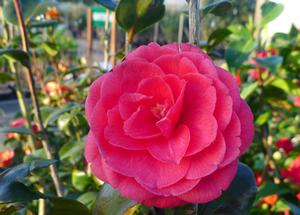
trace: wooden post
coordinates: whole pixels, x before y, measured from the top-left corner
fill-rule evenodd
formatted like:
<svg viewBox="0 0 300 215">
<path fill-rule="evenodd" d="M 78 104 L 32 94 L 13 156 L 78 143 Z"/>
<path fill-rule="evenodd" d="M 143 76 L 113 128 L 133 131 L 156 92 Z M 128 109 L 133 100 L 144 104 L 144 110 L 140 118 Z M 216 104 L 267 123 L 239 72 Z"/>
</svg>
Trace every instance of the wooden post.
<svg viewBox="0 0 300 215">
<path fill-rule="evenodd" d="M 158 41 L 159 27 L 159 22 L 156 22 L 154 26 L 154 34 L 153 41 L 156 42 Z"/>
<path fill-rule="evenodd" d="M 109 34 L 108 30 L 109 30 L 110 12 L 109 9 L 106 9 L 106 14 L 104 30 L 104 65 L 106 70 L 108 66 L 109 52 Z"/>
<path fill-rule="evenodd" d="M 92 19 L 92 12 L 91 8 L 88 7 L 87 10 L 87 24 L 86 22 L 87 26 L 87 38 L 88 48 L 87 53 L 89 65 L 92 61 L 92 57 L 93 43 L 93 36 Z"/>
<path fill-rule="evenodd" d="M 200 0 L 189 0 L 189 43 L 195 45 L 199 46 L 200 44 Z"/>
<path fill-rule="evenodd" d="M 47 159 L 53 159 L 53 156 L 50 149 L 50 146 L 47 133 L 45 128 L 44 127 L 42 119 L 36 91 L 35 87 L 35 83 L 31 67 L 30 65 L 26 70 L 26 77 L 30 92 L 34 111 L 36 117 L 38 121 L 38 125 L 41 131 L 43 139 L 42 140 L 42 144 L 46 154 Z M 22 41 L 23 50 L 28 53 L 29 53 L 29 48 L 27 34 L 24 22 L 22 11 L 20 5 L 19 0 L 13 0 L 14 5 L 19 25 L 20 32 Z M 55 164 L 51 164 L 53 165 L 49 166 L 51 176 L 58 196 L 62 196 L 63 195 L 63 191 L 61 183 L 58 176 L 58 172 Z"/>
<path fill-rule="evenodd" d="M 261 7 L 265 2 L 267 0 L 256 0 L 255 14 L 254 17 L 254 24 L 256 27 L 254 34 L 255 39 L 258 41 L 260 41 L 260 36 L 261 30 L 262 29 L 258 28 L 259 23 L 261 19 Z"/>
<path fill-rule="evenodd" d="M 112 17 L 111 24 L 111 36 L 110 40 L 111 38 L 110 45 L 110 62 L 113 67 L 116 63 L 116 59 L 115 57 L 117 50 L 117 25 L 116 21 L 115 12 L 112 12 L 111 17 Z"/>
<path fill-rule="evenodd" d="M 184 21 L 185 17 L 184 13 L 181 13 L 179 17 L 179 21 L 178 36 L 178 43 L 182 43 L 183 34 L 184 26 Z"/>
</svg>

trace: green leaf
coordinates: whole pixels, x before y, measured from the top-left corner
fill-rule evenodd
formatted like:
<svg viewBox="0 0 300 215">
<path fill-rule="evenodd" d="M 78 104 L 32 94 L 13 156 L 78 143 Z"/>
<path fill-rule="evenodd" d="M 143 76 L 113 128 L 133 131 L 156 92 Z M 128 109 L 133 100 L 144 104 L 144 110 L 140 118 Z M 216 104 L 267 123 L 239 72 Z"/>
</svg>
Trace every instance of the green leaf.
<svg viewBox="0 0 300 215">
<path fill-rule="evenodd" d="M 32 133 L 31 130 L 27 129 L 25 126 L 13 127 L 8 126 L 6 127 L 1 127 L 0 129 L 0 133 L 13 133 L 26 134 L 30 134 Z"/>
<path fill-rule="evenodd" d="M 287 94 L 290 93 L 291 89 L 292 87 L 293 89 L 294 84 L 292 83 L 288 80 L 281 78 L 276 78 L 275 80 L 270 83 L 270 85 L 278 88 L 286 92 Z"/>
<path fill-rule="evenodd" d="M 215 2 L 208 5 L 203 9 L 202 10 L 202 15 L 203 17 L 210 13 L 216 16 L 224 16 L 227 12 L 231 10 L 232 6 L 232 5 L 231 1 L 225 0 L 222 0 Z"/>
<path fill-rule="evenodd" d="M 218 29 L 213 32 L 212 33 L 209 37 L 208 40 L 208 44 L 209 48 L 211 48 L 215 47 L 219 44 L 227 37 L 231 34 L 231 31 L 226 28 L 220 28 Z"/>
<path fill-rule="evenodd" d="M 274 182 L 268 181 L 266 183 L 260 186 L 259 192 L 256 198 L 256 202 L 263 198 L 264 197 L 275 194 L 281 195 L 289 192 L 289 188 L 281 185 L 276 184 L 272 183 Z"/>
<path fill-rule="evenodd" d="M 164 15 L 165 11 L 165 7 L 162 0 L 121 0 L 116 10 L 116 18 L 118 23 L 129 35 L 131 41 L 134 35 L 149 26 L 160 20 Z"/>
<path fill-rule="evenodd" d="M 122 215 L 130 208 L 136 205 L 137 203 L 133 201 L 127 199 L 123 197 L 115 190 L 109 185 L 105 183 L 99 193 L 93 210 L 94 214 L 101 215 Z"/>
<path fill-rule="evenodd" d="M 30 22 L 29 27 L 30 28 L 44 28 L 52 26 L 55 26 L 59 24 L 60 23 L 56 20 L 43 20 L 41 21 L 34 21 Z"/>
<path fill-rule="evenodd" d="M 69 158 L 74 158 L 79 156 L 82 152 L 84 148 L 85 143 L 83 142 L 77 142 L 75 143 L 71 142 L 73 143 L 68 143 L 63 145 L 61 149 L 59 151 L 59 155 L 61 160 L 63 160 Z"/>
<path fill-rule="evenodd" d="M 0 49 L 0 56 L 3 56 L 1 55 L 8 57 L 10 59 L 17 61 L 23 65 L 24 66 L 28 68 L 30 67 L 30 60 L 29 55 L 25 52 L 19 49 Z"/>
<path fill-rule="evenodd" d="M 78 197 L 77 200 L 78 201 L 85 205 L 89 208 L 93 208 L 91 207 L 93 206 L 95 202 L 97 197 L 97 193 L 95 192 L 87 192 L 83 194 Z"/>
<path fill-rule="evenodd" d="M 259 26 L 264 26 L 278 17 L 282 12 L 284 8 L 284 5 L 280 3 L 277 4 L 277 3 L 270 1 L 269 1 L 265 3 L 261 6 L 262 16 L 262 18 L 260 22 Z"/>
<path fill-rule="evenodd" d="M 113 0 L 95 0 L 96 2 L 107 8 L 111 10 L 115 10 L 117 6 L 116 2 Z"/>
<path fill-rule="evenodd" d="M 91 178 L 86 174 L 87 173 L 83 171 L 73 170 L 72 173 L 72 179 L 71 177 L 72 184 L 76 189 L 80 191 L 84 191 L 87 186 L 91 183 Z"/>
<path fill-rule="evenodd" d="M 241 38 L 240 40 L 236 40 L 229 43 L 228 47 L 225 52 L 225 59 L 228 65 L 231 70 L 237 70 L 248 58 L 251 53 L 256 47 L 256 43 L 254 40 L 250 39 L 248 40 Z"/>
<path fill-rule="evenodd" d="M 267 112 L 266 112 L 260 115 L 259 116 L 256 120 L 255 122 L 258 126 L 262 126 L 263 125 L 269 120 L 271 116 L 271 112 L 269 111 Z"/>
<path fill-rule="evenodd" d="M 62 198 L 50 198 L 50 200 L 53 205 L 52 210 L 49 214 L 52 215 L 64 215 L 68 214 L 77 215 L 90 215 L 90 213 L 87 207 L 80 202 L 72 199 Z"/>
<path fill-rule="evenodd" d="M 52 43 L 46 42 L 44 42 L 40 44 L 39 47 L 46 52 L 46 53 L 52 57 L 56 56 L 58 54 L 58 50 L 56 49 L 56 45 Z"/>
<path fill-rule="evenodd" d="M 247 99 L 251 94 L 255 92 L 258 87 L 258 83 L 257 82 L 253 82 L 255 83 L 251 83 L 246 85 L 245 84 L 241 92 L 241 96 L 243 99 Z"/>
<path fill-rule="evenodd" d="M 28 163 L 24 163 L 5 170 L 5 171 L 1 172 L 0 177 L 0 203 L 9 202 L 23 202 L 45 197 L 44 195 L 36 191 L 30 189 L 24 184 L 20 182 L 23 178 L 27 176 L 33 171 L 38 169 L 45 168 L 52 164 L 56 162 L 55 160 L 37 160 Z"/>
<path fill-rule="evenodd" d="M 14 79 L 12 76 L 6 73 L 0 73 L 0 83 L 3 84 L 10 81 L 13 81 Z"/>
<path fill-rule="evenodd" d="M 52 112 L 46 119 L 44 123 L 45 127 L 46 127 L 50 124 L 54 123 L 62 114 L 71 110 L 75 106 L 71 105 L 67 105 L 63 107 Z"/>
<path fill-rule="evenodd" d="M 235 215 L 248 214 L 250 210 L 254 200 L 257 190 L 255 179 L 254 175 L 249 167 L 244 164 L 239 163 L 238 172 L 231 184 L 229 188 L 223 193 L 221 197 L 208 203 L 204 205 L 200 205 L 203 209 L 201 210 L 202 214 L 212 214 L 216 215 L 227 214 Z"/>
<path fill-rule="evenodd" d="M 47 8 L 55 5 L 53 2 L 40 0 L 19 0 L 23 14 L 24 21 L 26 25 L 30 22 L 31 19 L 38 15 L 42 14 L 46 12 Z M 18 22 L 13 2 L 13 0 L 8 0 L 4 5 L 3 11 L 4 15 L 4 18 L 9 22 L 14 25 L 18 25 Z"/>
<path fill-rule="evenodd" d="M 276 72 L 278 68 L 279 68 L 282 63 L 283 59 L 283 57 L 279 56 L 269 56 L 271 57 L 261 58 L 255 58 L 255 61 L 259 64 L 267 68 L 272 72 Z"/>
</svg>

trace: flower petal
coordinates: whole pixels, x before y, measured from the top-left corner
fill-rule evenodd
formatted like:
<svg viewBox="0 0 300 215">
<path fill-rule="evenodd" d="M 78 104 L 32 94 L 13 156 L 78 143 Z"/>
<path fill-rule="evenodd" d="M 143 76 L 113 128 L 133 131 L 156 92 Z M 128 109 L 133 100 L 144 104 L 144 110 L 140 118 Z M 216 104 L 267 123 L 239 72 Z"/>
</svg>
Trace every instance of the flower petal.
<svg viewBox="0 0 300 215">
<path fill-rule="evenodd" d="M 174 131 L 171 136 L 167 139 L 163 139 L 160 141 L 149 144 L 148 149 L 151 155 L 157 159 L 163 162 L 174 163 L 179 164 L 184 156 L 189 144 L 190 140 L 190 133 L 188 128 L 186 125 L 180 124 Z"/>
<path fill-rule="evenodd" d="M 253 117 L 251 110 L 247 103 L 243 100 L 241 100 L 240 104 L 240 108 L 237 114 L 240 120 L 241 126 L 241 137 L 242 143 L 240 149 L 241 153 L 244 153 L 247 148 L 249 147 L 252 142 L 254 134 L 254 130 Z"/>
<path fill-rule="evenodd" d="M 224 158 L 226 147 L 225 143 L 224 138 L 221 132 L 218 132 L 216 139 L 213 143 L 202 151 L 195 155 L 191 157 L 190 158 L 190 167 L 187 173 L 186 178 L 189 179 L 197 179 L 202 178 L 212 173 L 217 170 L 218 166 Z"/>
<path fill-rule="evenodd" d="M 206 203 L 219 197 L 222 193 L 222 191 L 226 190 L 229 186 L 235 176 L 237 171 L 238 163 L 237 161 L 234 162 L 228 165 L 223 168 L 216 171 L 212 174 L 202 179 L 199 183 L 195 188 L 188 192 L 178 196 L 181 199 L 188 202 L 193 203 Z"/>
</svg>

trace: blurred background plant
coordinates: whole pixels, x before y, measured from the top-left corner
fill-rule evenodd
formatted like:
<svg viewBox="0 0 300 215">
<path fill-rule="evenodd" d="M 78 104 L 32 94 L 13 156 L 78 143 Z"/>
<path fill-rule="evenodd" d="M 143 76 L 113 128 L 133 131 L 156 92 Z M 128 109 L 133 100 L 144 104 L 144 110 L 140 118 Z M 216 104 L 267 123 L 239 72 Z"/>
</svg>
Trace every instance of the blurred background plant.
<svg viewBox="0 0 300 215">
<path fill-rule="evenodd" d="M 1 113 L 0 174 L 0 214 L 88 214 L 92 212 L 98 214 L 162 214 L 161 210 L 142 206 L 121 197 L 112 189 L 92 175 L 90 169 L 83 156 L 85 140 L 88 130 L 88 126 L 84 112 L 84 104 L 90 83 L 103 73 L 108 71 L 123 58 L 126 52 L 140 45 L 155 41 L 161 44 L 188 41 L 188 15 L 186 2 L 166 1 L 164 6 L 163 1 L 155 0 L 147 0 L 150 6 L 139 17 L 128 6 L 134 1 L 122 0 L 117 2 L 110 0 L 62 1 L 20 0 L 30 51 L 21 51 L 23 40 L 12 0 L 0 1 L 1 34 L 0 39 L 0 103 Z M 250 196 L 244 202 L 238 201 L 228 204 L 228 199 L 241 197 L 234 192 L 226 194 L 222 203 L 216 201 L 206 206 L 188 206 L 164 211 L 165 214 L 221 214 L 224 209 L 230 214 L 300 214 L 300 156 L 300 114 L 300 39 L 299 26 L 291 25 L 289 32 L 267 35 L 269 27 L 284 11 L 284 4 L 259 0 L 231 1 L 223 0 L 219 1 L 203 0 L 201 4 L 201 48 L 214 58 L 215 63 L 229 70 L 235 77 L 241 88 L 241 96 L 248 101 L 254 113 L 256 130 L 254 142 L 249 151 L 240 159 L 254 171 L 258 190 L 256 197 L 250 194 L 247 180 L 251 180 L 251 175 L 245 180 L 245 184 L 230 188 L 235 190 L 240 189 Z M 28 69 L 32 69 L 38 100 L 38 110 L 41 114 L 42 128 L 31 103 L 30 85 L 25 75 Z M 63 188 L 63 198 L 56 197 L 56 189 L 46 168 L 55 163 L 57 168 L 58 176 Z M 50 152 L 54 160 L 49 159 L 47 148 L 42 144 L 44 131 L 45 127 L 51 147 Z M 130 13 L 136 19 L 134 24 L 123 17 Z"/>
</svg>

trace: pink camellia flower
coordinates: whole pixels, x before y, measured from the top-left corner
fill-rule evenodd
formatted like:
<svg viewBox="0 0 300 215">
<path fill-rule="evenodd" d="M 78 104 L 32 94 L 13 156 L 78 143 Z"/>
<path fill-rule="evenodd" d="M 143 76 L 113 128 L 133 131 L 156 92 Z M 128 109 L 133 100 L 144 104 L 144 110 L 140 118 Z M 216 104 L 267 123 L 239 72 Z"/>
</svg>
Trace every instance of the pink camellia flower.
<svg viewBox="0 0 300 215">
<path fill-rule="evenodd" d="M 24 126 L 26 121 L 24 118 L 19 118 L 15 120 L 10 122 L 9 125 L 12 127 L 17 127 Z M 7 138 L 10 139 L 16 138 L 16 133 L 10 132 L 6 134 Z"/>
<path fill-rule="evenodd" d="M 276 148 L 279 149 L 283 149 L 285 153 L 285 154 L 289 154 L 289 152 L 293 150 L 293 145 L 290 139 L 285 137 L 283 137 L 279 139 L 276 143 Z"/>
<path fill-rule="evenodd" d="M 0 151 L 0 165 L 1 169 L 3 167 L 9 166 L 12 162 L 15 155 L 14 150 L 12 149 L 6 149 L 2 151 Z"/>
<path fill-rule="evenodd" d="M 240 98 L 239 91 L 235 78 L 228 72 L 216 66 L 210 58 L 198 48 L 187 44 L 172 44 L 161 46 L 155 43 L 140 47 L 128 55 L 124 61 L 116 66 L 113 70 L 97 79 L 92 85 L 86 101 L 86 114 L 90 127 L 85 150 L 86 159 L 91 165 L 92 171 L 97 177 L 111 185 L 124 196 L 150 206 L 165 208 L 172 207 L 188 203 L 205 203 L 217 198 L 227 189 L 237 172 L 238 158 L 249 146 L 252 140 L 254 131 L 252 113 L 245 101 Z"/>
<path fill-rule="evenodd" d="M 287 169 L 283 169 L 282 168 L 281 173 L 283 177 L 288 179 L 293 183 L 296 185 L 300 186 L 300 155 L 297 157 L 292 161 Z"/>
<path fill-rule="evenodd" d="M 296 107 L 300 107 L 300 96 L 296 96 L 294 99 L 294 104 Z"/>
<path fill-rule="evenodd" d="M 256 80 L 258 80 L 261 73 L 263 73 L 267 71 L 266 68 L 265 68 L 261 66 L 256 67 L 258 68 L 252 69 L 250 71 L 250 75 L 251 79 Z M 265 58 L 271 56 L 275 56 L 277 54 L 277 50 L 273 48 L 270 49 L 266 51 L 262 51 L 257 53 L 256 56 L 256 57 L 262 59 L 260 58 Z M 251 63 L 256 65 L 257 63 L 256 61 L 252 60 Z"/>
</svg>

